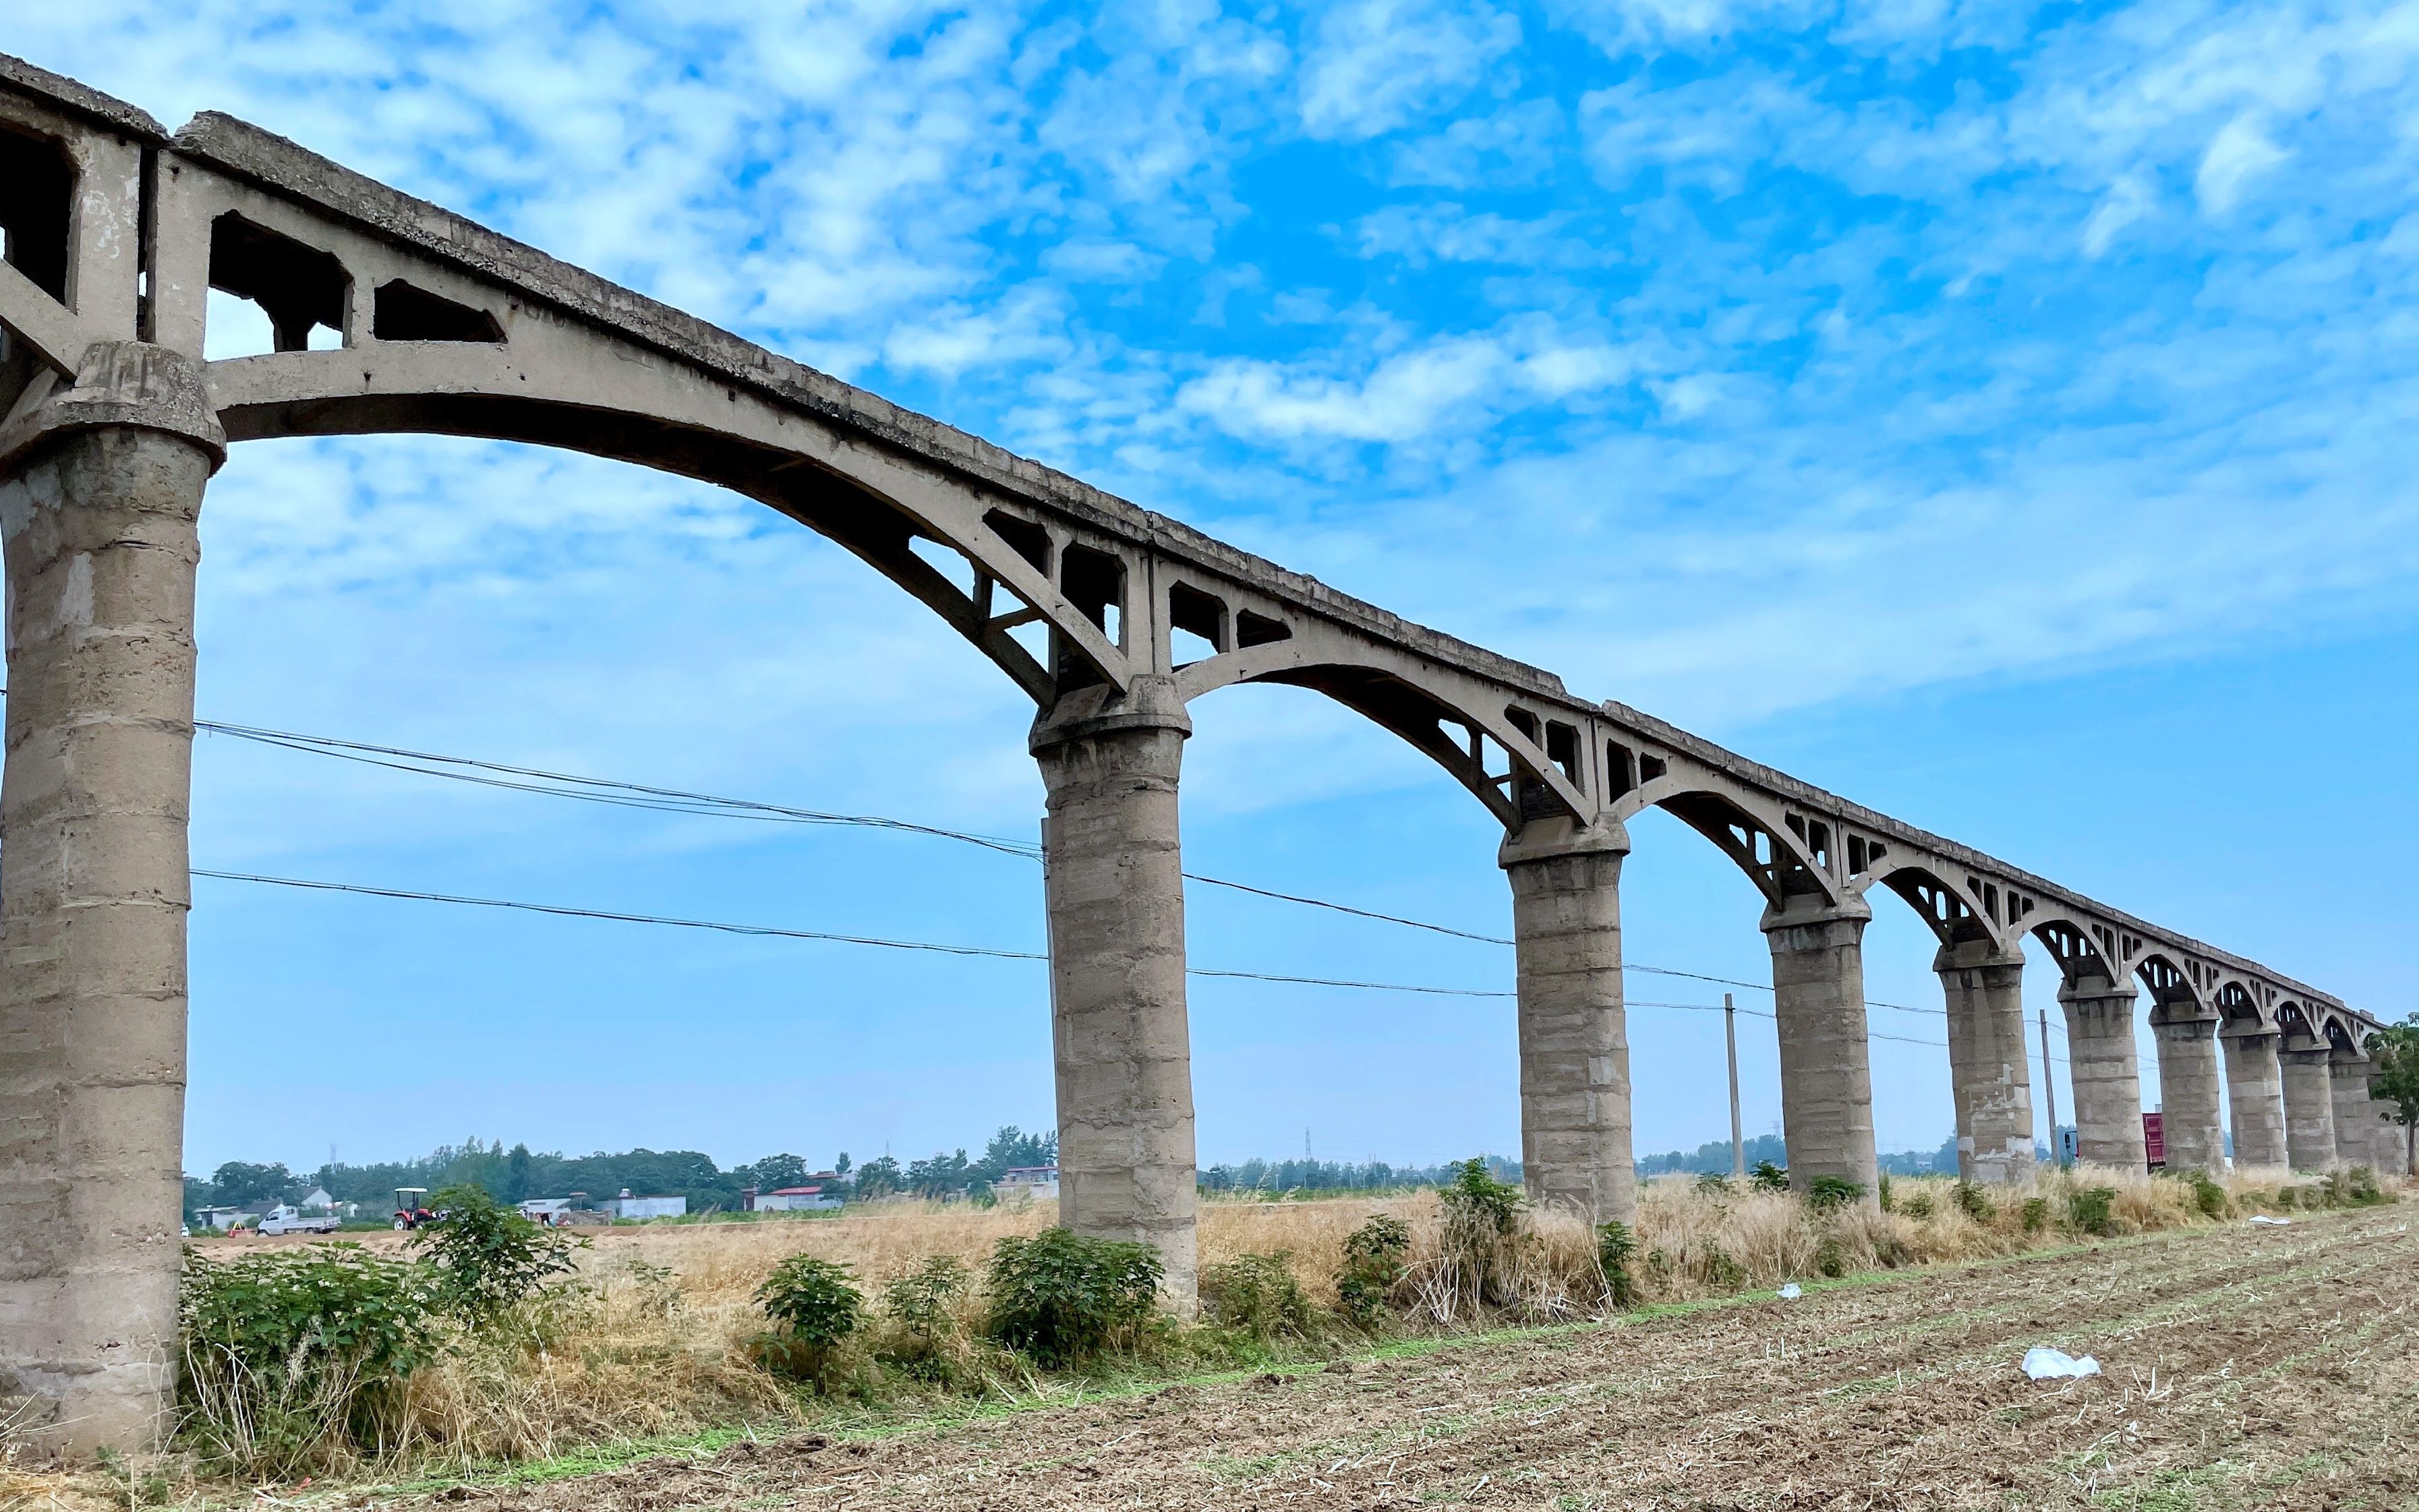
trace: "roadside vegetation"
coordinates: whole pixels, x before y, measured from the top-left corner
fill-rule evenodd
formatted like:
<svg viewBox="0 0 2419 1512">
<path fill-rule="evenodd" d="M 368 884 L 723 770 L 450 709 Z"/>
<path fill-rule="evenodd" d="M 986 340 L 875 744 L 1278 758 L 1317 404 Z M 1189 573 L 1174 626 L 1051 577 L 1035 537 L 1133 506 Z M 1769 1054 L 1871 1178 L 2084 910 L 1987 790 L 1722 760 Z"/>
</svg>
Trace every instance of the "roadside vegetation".
<svg viewBox="0 0 2419 1512">
<path fill-rule="evenodd" d="M 1199 1319 L 1178 1321 L 1157 1307 L 1160 1257 L 1145 1246 L 1085 1239 L 1051 1226 L 1052 1205 L 906 1204 L 806 1224 L 619 1230 L 580 1240 L 533 1226 L 475 1187 L 440 1192 L 446 1224 L 366 1245 L 196 1246 L 187 1256 L 180 1426 L 166 1467 L 122 1476 L 121 1505 L 170 1499 L 171 1488 L 468 1473 L 714 1429 L 856 1426 L 1059 1397 L 1109 1383 L 1332 1358 L 1392 1339 L 1573 1321 L 1877 1270 L 2004 1256 L 2119 1236 L 2393 1200 L 2401 1184 L 2357 1167 L 2319 1180 L 2250 1171 L 2228 1179 L 2052 1169 L 2023 1188 L 1977 1188 L 1945 1178 L 1889 1178 L 1874 1195 L 1837 1182 L 1799 1196 L 1769 1166 L 1745 1182 L 1672 1176 L 1643 1184 L 1635 1228 L 1541 1211 L 1473 1160 L 1440 1190 L 1370 1200 L 1204 1200 Z"/>
</svg>

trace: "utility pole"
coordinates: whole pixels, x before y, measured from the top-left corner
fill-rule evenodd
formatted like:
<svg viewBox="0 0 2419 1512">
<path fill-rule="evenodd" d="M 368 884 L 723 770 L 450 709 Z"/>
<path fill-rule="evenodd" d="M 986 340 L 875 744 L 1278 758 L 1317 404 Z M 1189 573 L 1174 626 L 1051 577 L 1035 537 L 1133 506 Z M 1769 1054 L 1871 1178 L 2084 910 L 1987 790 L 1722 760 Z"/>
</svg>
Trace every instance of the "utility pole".
<svg viewBox="0 0 2419 1512">
<path fill-rule="evenodd" d="M 1733 1152 L 1733 1178 L 1744 1180 L 1745 1172 L 1735 1029 L 1735 1009 L 1733 994 L 1724 993 L 1724 1003 Z"/>
<path fill-rule="evenodd" d="M 2056 1108 L 2055 1087 L 2046 1013 L 2044 1009 L 2038 1011 L 2042 1054 L 2043 1087 L 2046 1098 L 2054 1163 L 2062 1170 L 2065 1165 L 2062 1141 L 2059 1135 Z"/>
</svg>

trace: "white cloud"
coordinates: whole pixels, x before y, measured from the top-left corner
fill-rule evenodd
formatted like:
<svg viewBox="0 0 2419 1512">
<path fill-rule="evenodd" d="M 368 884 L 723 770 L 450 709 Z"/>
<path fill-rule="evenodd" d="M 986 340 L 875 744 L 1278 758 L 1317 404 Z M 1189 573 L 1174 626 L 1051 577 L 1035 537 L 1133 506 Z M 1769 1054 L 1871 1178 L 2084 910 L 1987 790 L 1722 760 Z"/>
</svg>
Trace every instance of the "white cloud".
<svg viewBox="0 0 2419 1512">
<path fill-rule="evenodd" d="M 2196 189 L 2200 201 L 2211 212 L 2221 214 L 2234 207 L 2249 181 L 2283 163 L 2288 155 L 2269 140 L 2257 118 L 2246 113 L 2230 121 L 2214 135 L 2196 175 Z"/>
<path fill-rule="evenodd" d="M 1487 75 L 1499 58 L 1519 44 L 1521 33 L 1518 18 L 1480 0 L 1343 0 L 1323 11 L 1309 26 L 1310 38 L 1301 69 L 1301 115 L 1305 130 L 1314 137 L 1361 141 L 1392 131 L 1430 111 L 1452 104 Z"/>
</svg>

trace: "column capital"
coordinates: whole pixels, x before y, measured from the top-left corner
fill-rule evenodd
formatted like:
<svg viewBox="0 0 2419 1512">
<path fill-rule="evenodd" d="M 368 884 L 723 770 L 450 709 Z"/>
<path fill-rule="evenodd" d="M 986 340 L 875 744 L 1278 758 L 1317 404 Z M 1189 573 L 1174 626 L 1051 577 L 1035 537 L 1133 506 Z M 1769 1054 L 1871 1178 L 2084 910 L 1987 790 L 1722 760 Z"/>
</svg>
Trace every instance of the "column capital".
<svg viewBox="0 0 2419 1512">
<path fill-rule="evenodd" d="M 61 389 L 54 372 L 39 375 L 0 431 L 0 468 L 9 468 L 51 437 L 78 430 L 122 427 L 156 430 L 185 440 L 207 455 L 213 473 L 224 461 L 227 441 L 208 399 L 201 363 L 172 348 L 138 342 L 96 342 L 87 347 L 72 382 Z"/>
<path fill-rule="evenodd" d="M 1507 836 L 1499 848 L 1498 865 L 1506 870 L 1521 864 L 1588 855 L 1626 856 L 1632 848 L 1626 828 L 1618 820 L 1583 825 L 1566 818 L 1530 821 L 1518 835 Z"/>
<path fill-rule="evenodd" d="M 2086 1004 L 2122 1004 L 2129 1010 L 2139 1001 L 2140 990 L 2130 979 L 2112 982 L 2103 977 L 2080 980 L 2071 979 L 2061 983 L 2056 997 L 2063 1005 L 2071 1007 Z"/>
<path fill-rule="evenodd" d="M 2006 947 L 1994 940 L 1983 938 L 1943 944 L 1935 953 L 1934 967 L 1936 973 L 1945 974 L 1957 971 L 1991 969 L 2022 969 L 2026 963 L 2021 946 Z"/>
<path fill-rule="evenodd" d="M 1768 936 L 1783 931 L 1836 924 L 1853 924 L 1858 933 L 1872 918 L 1872 908 L 1861 897 L 1852 896 L 1836 902 L 1819 894 L 1792 895 L 1784 903 L 1767 904 L 1758 925 Z"/>
<path fill-rule="evenodd" d="M 1138 674 L 1123 694 L 1108 684 L 1086 687 L 1061 697 L 1054 706 L 1038 713 L 1028 736 L 1028 752 L 1038 756 L 1050 748 L 1091 737 L 1130 731 L 1165 730 L 1188 738 L 1194 729 L 1173 677 L 1163 674 Z"/>
</svg>

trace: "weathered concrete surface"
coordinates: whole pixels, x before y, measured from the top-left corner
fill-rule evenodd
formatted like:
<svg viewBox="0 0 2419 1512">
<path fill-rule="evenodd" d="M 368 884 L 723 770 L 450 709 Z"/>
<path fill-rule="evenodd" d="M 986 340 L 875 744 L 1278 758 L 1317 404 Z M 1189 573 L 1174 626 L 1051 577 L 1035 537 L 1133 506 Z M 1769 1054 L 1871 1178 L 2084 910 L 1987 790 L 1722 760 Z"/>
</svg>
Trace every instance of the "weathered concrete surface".
<svg viewBox="0 0 2419 1512">
<path fill-rule="evenodd" d="M 150 1444 L 161 1435 L 173 1394 L 186 1046 L 187 829 L 194 677 L 193 605 L 198 515 L 215 452 L 175 431 L 107 424 L 23 435 L 0 495 L 8 595 L 6 778 L 0 788 L 0 1365 L 36 1443 L 65 1452 Z M 113 353 L 54 418 L 85 426 L 111 402 L 131 412 L 198 379 L 173 353 L 141 349 Z"/>
<path fill-rule="evenodd" d="M 1184 905 L 1179 830 L 1179 775 L 1189 722 L 1161 680 L 1145 680 L 1128 700 L 1037 723 L 1030 741 L 1047 787 L 1045 888 L 1050 934 L 1062 1221 L 1081 1234 L 1145 1242 L 1158 1248 L 1165 1267 L 1164 1292 L 1183 1311 L 1196 1299 L 1196 1159 L 1187 1010 Z"/>
<path fill-rule="evenodd" d="M 2152 1016 L 2161 1078 L 2165 1167 L 2172 1171 L 2197 1170 L 2216 1176 L 2226 1169 L 2223 1111 L 2216 1040 L 2217 1021 L 2211 1018 L 2164 1017 L 2164 1010 Z"/>
<path fill-rule="evenodd" d="M 2382 1119 L 2382 1104 L 2373 1103 L 2369 1093 L 2369 1077 L 2374 1068 L 2366 1057 L 2340 1048 L 2332 1052 L 2329 1062 L 2337 1162 L 2346 1165 L 2375 1165 L 2380 1142 L 2378 1136 Z"/>
<path fill-rule="evenodd" d="M 1838 1177 L 1875 1192 L 1878 1173 L 1872 1121 L 1872 1092 L 1860 938 L 1872 913 L 1861 902 L 1831 906 L 1815 898 L 1766 909 L 1762 925 L 1773 956 L 1784 1131 L 1792 1187 L 1803 1191 L 1816 1177 Z"/>
<path fill-rule="evenodd" d="M 2288 1161 L 2278 1036 L 2270 1032 L 2238 1033 L 2229 1026 L 2222 1037 L 2235 1164 L 2239 1166 L 2284 1166 Z"/>
<path fill-rule="evenodd" d="M 2020 952 L 2004 952 L 1986 940 L 1942 947 L 1934 960 L 1947 1001 L 1949 1044 L 1960 1174 L 1967 1181 L 2003 1183 L 2024 1180 L 2033 1172 L 2036 1159 L 2027 1052 L 2021 991 L 2025 960 Z"/>
<path fill-rule="evenodd" d="M 2334 1089 L 2330 1063 L 2333 1053 L 2325 1046 L 2288 1046 L 2279 1050 L 2285 1112 L 2288 1153 L 2290 1165 L 2296 1170 L 2323 1170 L 2334 1164 L 2337 1156 L 2334 1113 Z"/>
<path fill-rule="evenodd" d="M 2058 994 L 2069 1029 L 2069 1057 L 2079 1159 L 2136 1170 L 2146 1167 L 2147 1159 L 2134 1024 L 2137 990 L 2130 981 L 2113 984 L 2103 981 L 2065 984 Z"/>
<path fill-rule="evenodd" d="M 1567 825 L 1532 825 L 1553 834 L 1505 841 L 1499 855 L 1514 896 L 1523 1158 L 1526 1188 L 1534 1203 L 1583 1212 L 1591 1223 L 1636 1221 L 1629 1059 L 1623 995 L 1619 879 L 1629 840 L 1619 825 L 1573 833 Z"/>
</svg>

